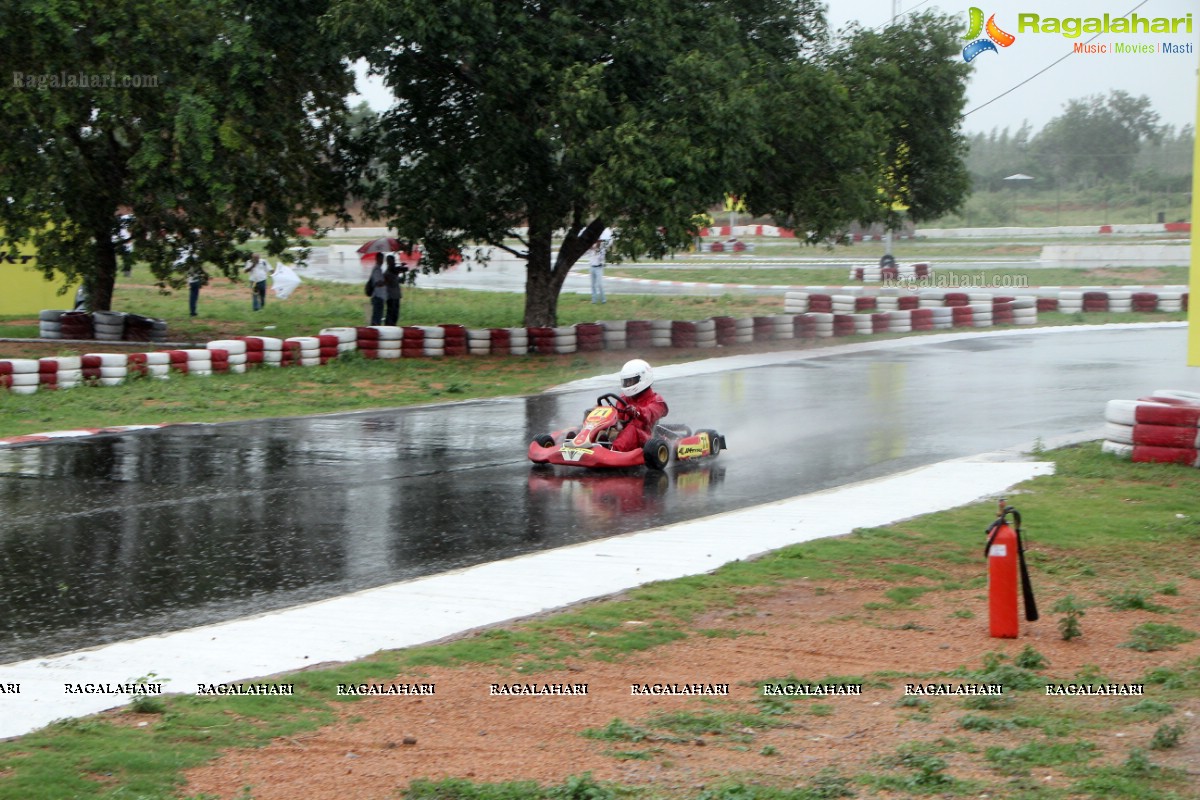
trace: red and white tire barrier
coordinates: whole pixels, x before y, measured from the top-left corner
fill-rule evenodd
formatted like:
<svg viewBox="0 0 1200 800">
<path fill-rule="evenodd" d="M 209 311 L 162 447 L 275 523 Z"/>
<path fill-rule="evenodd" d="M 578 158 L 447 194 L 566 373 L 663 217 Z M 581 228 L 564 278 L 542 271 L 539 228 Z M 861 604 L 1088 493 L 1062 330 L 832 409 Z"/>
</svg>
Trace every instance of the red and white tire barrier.
<svg viewBox="0 0 1200 800">
<path fill-rule="evenodd" d="M 315 336 L 304 336 L 300 337 L 289 337 L 284 342 L 284 363 L 291 366 L 318 366 L 322 364 L 322 346 L 320 338 Z"/>
<path fill-rule="evenodd" d="M 603 328 L 603 341 L 605 350 L 623 350 L 627 349 L 627 344 L 626 321 L 622 320 L 604 320 L 599 323 Z"/>
<path fill-rule="evenodd" d="M 9 359 L 0 362 L 0 384 L 13 393 L 22 394 L 32 394 L 37 392 L 40 382 L 40 364 L 38 359 Z"/>
<path fill-rule="evenodd" d="M 1105 407 L 1105 434 L 1104 451 L 1139 462 L 1175 463 L 1200 468 L 1200 394 L 1175 390 L 1158 390 L 1153 395 L 1135 400 L 1110 400 Z"/>
<path fill-rule="evenodd" d="M 399 326 L 361 326 L 356 328 L 356 346 L 365 358 L 374 359 L 396 359 L 401 357 L 401 343 L 403 332 Z"/>
<path fill-rule="evenodd" d="M 245 341 L 234 339 L 214 340 L 207 343 L 206 347 L 212 354 L 214 371 L 227 372 L 238 374 L 246 372 L 247 362 L 247 345 Z"/>
<path fill-rule="evenodd" d="M 334 337 L 336 343 L 334 357 L 342 353 L 357 350 L 358 329 L 354 327 L 330 327 L 319 331 L 318 337 Z M 323 341 L 322 347 L 329 347 Z M 328 354 L 322 353 L 323 357 Z"/>
<path fill-rule="evenodd" d="M 466 330 L 467 344 L 467 351 L 469 355 L 490 355 L 492 351 L 492 333 L 490 329 L 481 329 L 471 328 Z"/>
<path fill-rule="evenodd" d="M 579 323 L 574 326 L 578 352 L 593 352 L 605 350 L 605 325 L 598 323 Z"/>
<path fill-rule="evenodd" d="M 38 359 L 38 367 L 39 385 L 46 389 L 61 389 L 72 388 L 79 385 L 83 381 L 82 368 L 82 356 L 58 356 Z"/>
</svg>

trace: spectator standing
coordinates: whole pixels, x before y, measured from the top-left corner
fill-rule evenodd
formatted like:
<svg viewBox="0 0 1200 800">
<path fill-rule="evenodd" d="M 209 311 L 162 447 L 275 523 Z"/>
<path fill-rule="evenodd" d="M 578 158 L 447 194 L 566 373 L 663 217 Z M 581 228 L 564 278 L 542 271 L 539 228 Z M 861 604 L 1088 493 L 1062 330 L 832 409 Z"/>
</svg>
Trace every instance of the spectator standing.
<svg viewBox="0 0 1200 800">
<path fill-rule="evenodd" d="M 193 264 L 189 270 L 187 279 L 189 290 L 189 309 L 191 317 L 197 317 L 197 312 L 198 300 L 201 288 L 209 283 L 209 276 L 205 270 L 198 264 Z"/>
<path fill-rule="evenodd" d="M 387 304 L 389 294 L 384 266 L 384 257 L 383 253 L 377 253 L 375 265 L 368 279 L 368 284 L 373 288 L 370 296 L 372 309 L 370 325 L 382 325 L 385 317 L 385 308 Z"/>
<path fill-rule="evenodd" d="M 243 270 L 248 274 L 252 292 L 252 310 L 257 311 L 265 307 L 268 273 L 267 262 L 254 252 Z"/>
<path fill-rule="evenodd" d="M 384 273 L 385 284 L 387 289 L 386 306 L 384 321 L 383 325 L 394 326 L 398 324 L 402 294 L 402 276 L 409 269 L 405 266 L 398 263 L 394 255 L 388 254 L 386 258 L 386 269 Z"/>
<path fill-rule="evenodd" d="M 603 284 L 603 274 L 606 263 L 606 251 L 611 241 L 611 231 L 606 228 L 589 250 L 589 264 L 591 280 L 591 300 L 593 304 L 606 302 Z"/>
</svg>

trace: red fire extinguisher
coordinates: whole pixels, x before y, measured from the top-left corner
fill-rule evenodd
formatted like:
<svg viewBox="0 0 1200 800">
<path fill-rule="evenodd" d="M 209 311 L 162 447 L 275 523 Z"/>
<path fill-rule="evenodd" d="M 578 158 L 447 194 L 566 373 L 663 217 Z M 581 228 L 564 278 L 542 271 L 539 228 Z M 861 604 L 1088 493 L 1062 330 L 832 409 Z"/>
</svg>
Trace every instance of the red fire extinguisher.
<svg viewBox="0 0 1200 800">
<path fill-rule="evenodd" d="M 1026 621 L 1037 621 L 1038 613 L 1025 561 L 1023 544 L 1020 537 L 1021 517 L 1017 510 L 1008 506 L 1002 498 L 999 503 L 999 515 L 986 531 L 987 538 L 985 554 L 988 560 L 988 582 L 990 635 L 994 638 L 1018 638 L 1019 632 L 1017 589 L 1018 573 L 1024 600 Z M 1014 525 L 1009 525 L 1007 519 L 1011 514 Z"/>
</svg>

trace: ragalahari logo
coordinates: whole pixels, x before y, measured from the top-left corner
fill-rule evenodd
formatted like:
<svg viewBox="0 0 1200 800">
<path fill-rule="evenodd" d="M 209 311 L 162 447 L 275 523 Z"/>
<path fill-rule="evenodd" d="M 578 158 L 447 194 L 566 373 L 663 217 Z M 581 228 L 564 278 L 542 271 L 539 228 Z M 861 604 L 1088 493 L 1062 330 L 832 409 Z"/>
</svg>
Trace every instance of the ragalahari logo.
<svg viewBox="0 0 1200 800">
<path fill-rule="evenodd" d="M 1015 40 L 1015 36 L 1004 31 L 996 24 L 994 14 L 988 17 L 985 27 L 983 10 L 976 7 L 970 7 L 968 30 L 964 38 L 970 41 L 963 49 L 963 60 L 968 63 L 985 51 L 998 52 L 997 45 L 1001 47 L 1009 47 Z M 986 38 L 980 38 L 981 32 L 986 32 Z"/>
</svg>

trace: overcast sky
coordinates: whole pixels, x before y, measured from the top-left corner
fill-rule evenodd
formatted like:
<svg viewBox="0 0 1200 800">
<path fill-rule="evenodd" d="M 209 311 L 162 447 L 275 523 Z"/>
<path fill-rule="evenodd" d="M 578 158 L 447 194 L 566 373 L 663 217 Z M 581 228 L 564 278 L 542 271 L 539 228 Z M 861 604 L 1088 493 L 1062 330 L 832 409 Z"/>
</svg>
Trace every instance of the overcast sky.
<svg viewBox="0 0 1200 800">
<path fill-rule="evenodd" d="M 981 53 L 972 63 L 974 68 L 969 83 L 964 130 L 969 133 L 1007 128 L 1014 133 L 1026 119 L 1036 131 L 1061 112 L 1067 100 L 1098 94 L 1105 95 L 1115 89 L 1149 97 L 1162 122 L 1178 128 L 1196 121 L 1198 53 L 1200 49 L 1200 3 L 1192 0 L 1034 0 L 974 0 L 986 17 L 995 14 L 998 27 L 1016 37 L 1011 46 Z M 1074 42 L 1087 42 L 1092 33 L 1073 39 L 1052 33 L 1023 33 L 1018 30 L 1017 13 L 1062 18 L 1080 17 L 1127 16 L 1132 12 L 1144 18 L 1193 16 L 1191 34 L 1181 25 L 1179 34 L 1101 34 L 1091 42 L 1095 45 L 1129 44 L 1134 45 L 1190 45 L 1191 54 L 1071 54 Z M 828 18 L 834 31 L 853 21 L 872 28 L 887 25 L 893 13 L 893 0 L 830 0 Z M 916 10 L 936 10 L 962 19 L 965 34 L 971 0 L 897 0 L 900 14 Z M 359 79 L 359 90 L 370 105 L 380 111 L 390 104 L 389 94 L 378 82 Z"/>
</svg>

